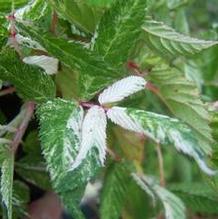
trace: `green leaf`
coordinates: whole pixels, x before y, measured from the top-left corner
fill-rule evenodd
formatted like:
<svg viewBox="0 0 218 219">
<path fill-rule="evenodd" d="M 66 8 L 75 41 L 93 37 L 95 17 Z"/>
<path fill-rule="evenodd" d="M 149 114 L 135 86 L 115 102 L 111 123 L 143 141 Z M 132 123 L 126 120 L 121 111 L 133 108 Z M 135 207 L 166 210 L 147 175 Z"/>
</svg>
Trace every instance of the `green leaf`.
<svg viewBox="0 0 218 219">
<path fill-rule="evenodd" d="M 140 175 L 133 173 L 133 177 L 137 184 L 147 193 L 152 193 L 152 197 L 154 194 L 162 203 L 164 207 L 165 211 L 165 218 L 170 219 L 184 219 L 186 218 L 186 214 L 185 207 L 182 201 L 176 196 L 172 193 L 170 192 L 166 189 L 160 186 L 153 177 L 148 176 Z"/>
<path fill-rule="evenodd" d="M 141 27 L 144 21 L 145 15 L 145 9 L 147 5 L 146 0 L 128 0 L 122 1 L 118 0 L 120 1 L 115 1 L 115 3 L 104 15 L 95 34 L 97 38 L 94 45 L 94 50 L 99 54 L 103 56 L 104 60 L 116 66 L 120 66 L 124 64 L 128 59 L 129 54 L 132 48 L 134 48 L 140 36 L 141 31 L 142 33 Z"/>
<path fill-rule="evenodd" d="M 55 98 L 55 86 L 51 78 L 47 75 L 40 69 L 23 63 L 18 57 L 14 51 L 9 49 L 4 49 L 0 55 L 0 69 L 1 71 L 0 78 L 5 81 L 9 81 L 14 84 L 18 92 L 24 99 L 29 100 L 34 100 L 40 102 L 44 101 L 51 98 Z"/>
<path fill-rule="evenodd" d="M 97 23 L 98 23 L 101 14 L 101 10 L 97 10 L 97 8 L 90 4 L 87 4 L 86 1 L 65 0 L 50 0 L 51 3 L 60 16 L 61 18 L 65 19 L 71 23 L 75 25 L 83 31 L 91 35 L 94 31 Z"/>
<path fill-rule="evenodd" d="M 178 183 L 169 185 L 169 189 L 179 197 L 183 200 L 187 207 L 188 208 L 192 210 L 194 212 L 199 213 L 214 214 L 218 213 L 218 197 L 216 193 L 208 184 L 199 182 L 192 182 L 190 183 Z"/>
<path fill-rule="evenodd" d="M 122 162 L 122 163 L 113 164 L 111 167 L 109 167 L 108 171 L 104 180 L 104 184 L 103 189 L 101 196 L 100 214 L 102 219 L 119 219 L 123 208 L 125 204 L 126 198 L 130 184 L 131 179 L 130 170 L 127 164 Z M 113 202 L 113 205 L 108 204 Z"/>
<path fill-rule="evenodd" d="M 11 12 L 12 8 L 12 2 L 14 2 L 15 9 L 19 8 L 20 7 L 25 6 L 26 3 L 28 3 L 28 0 L 15 0 L 11 1 L 7 0 L 1 0 L 0 3 L 0 11 L 3 12 L 7 13 Z"/>
<path fill-rule="evenodd" d="M 167 0 L 167 4 L 170 10 L 171 9 L 175 9 L 188 3 L 190 1 L 188 0 Z"/>
<path fill-rule="evenodd" d="M 31 2 L 26 6 L 26 10 L 24 10 L 22 18 L 27 20 L 36 21 L 40 20 L 49 10 L 48 3 L 45 1 L 41 0 L 37 0 L 32 2 Z"/>
<path fill-rule="evenodd" d="M 52 182 L 55 191 L 59 193 L 63 200 L 66 200 L 65 204 L 67 205 L 68 209 L 73 211 L 74 216 L 78 218 L 81 216 L 77 214 L 79 211 L 78 206 L 85 187 L 90 178 L 94 176 L 99 169 L 100 164 L 97 162 L 97 153 L 93 150 L 90 151 L 80 166 L 73 171 L 69 171 L 70 168 L 77 155 L 80 145 L 80 130 L 83 117 L 83 109 L 75 102 L 58 99 L 43 104 L 38 110 L 37 113 L 40 120 L 40 133 L 43 153 L 45 158 Z M 69 201 L 69 197 L 71 197 L 71 201 Z"/>
<path fill-rule="evenodd" d="M 102 7 L 110 6 L 115 0 L 88 0 L 88 3 L 92 5 L 96 5 Z"/>
<path fill-rule="evenodd" d="M 71 69 L 64 66 L 62 66 L 62 68 L 56 76 L 55 79 L 55 81 L 57 85 L 57 89 L 61 94 L 64 99 L 68 99 L 77 98 L 78 94 L 78 73 L 71 70 Z"/>
<path fill-rule="evenodd" d="M 16 168 L 16 173 L 22 178 L 26 181 L 40 188 L 45 190 L 49 190 L 51 189 L 51 185 L 48 173 L 46 170 L 46 166 L 44 160 L 36 154 L 37 155 L 32 154 L 28 154 L 23 158 L 16 162 L 15 166 Z"/>
<path fill-rule="evenodd" d="M 155 51 L 160 55 L 164 57 L 172 58 L 176 58 L 176 56 L 188 56 L 196 54 L 200 52 L 205 49 L 209 48 L 215 45 L 217 45 L 217 41 L 209 41 L 196 39 L 176 32 L 175 30 L 161 22 L 156 21 L 152 20 L 149 18 L 147 18 L 143 27 L 145 39 L 145 43 L 154 51 Z"/>
<path fill-rule="evenodd" d="M 6 45 L 8 37 L 8 31 L 7 29 L 8 23 L 4 15 L 0 14 L 0 49 L 5 45 Z"/>
<path fill-rule="evenodd" d="M 15 179 L 13 187 L 14 191 L 13 198 L 13 208 L 14 206 L 13 218 L 15 218 L 15 216 L 19 216 L 19 218 L 22 218 L 28 216 L 27 211 L 28 204 L 30 201 L 30 190 L 28 186 L 24 183 L 20 181 L 16 180 Z"/>
<path fill-rule="evenodd" d="M 67 66 L 80 73 L 80 91 L 79 93 L 83 99 L 90 99 L 97 93 L 106 86 L 112 83 L 116 79 L 121 77 L 123 73 L 113 68 L 103 61 L 103 59 L 85 48 L 80 44 L 60 38 L 55 38 L 54 36 L 47 34 L 43 35 L 38 31 L 32 28 L 26 27 L 20 23 L 19 25 L 20 29 L 24 32 L 24 34 L 29 36 L 40 43 L 51 55 L 59 59 L 63 63 Z"/>
<path fill-rule="evenodd" d="M 218 167 L 218 112 L 216 111 L 212 113 L 212 117 L 211 121 L 210 126 L 212 129 L 212 134 L 215 141 L 213 147 L 214 151 L 212 152 L 214 152 L 212 158 L 212 160 L 216 167 Z"/>
<path fill-rule="evenodd" d="M 161 65 L 163 66 L 158 66 L 152 69 L 152 71 L 149 75 L 149 79 L 158 87 L 160 93 L 160 97 L 174 115 L 191 126 L 196 132 L 196 136 L 208 152 L 212 142 L 211 130 L 209 126 L 209 116 L 203 103 L 200 98 L 199 92 L 196 86 L 193 82 L 187 80 L 181 73 L 181 72 L 174 68 L 170 68 L 165 65 Z"/>
<path fill-rule="evenodd" d="M 13 185 L 14 167 L 14 155 L 12 151 L 9 148 L 5 147 L 5 152 L 4 150 L 5 156 L 4 154 L 5 158 L 1 166 L 1 191 L 2 201 L 5 206 L 7 210 L 7 215 L 8 219 L 12 219 L 12 212 L 13 214 L 12 207 L 13 189 Z M 1 146 L 2 148 L 2 145 Z"/>
<path fill-rule="evenodd" d="M 39 138 L 37 130 L 34 130 L 30 132 L 26 137 L 24 142 L 23 143 L 23 148 L 24 152 L 28 154 L 32 154 L 36 156 L 40 155 L 41 154 Z"/>
</svg>

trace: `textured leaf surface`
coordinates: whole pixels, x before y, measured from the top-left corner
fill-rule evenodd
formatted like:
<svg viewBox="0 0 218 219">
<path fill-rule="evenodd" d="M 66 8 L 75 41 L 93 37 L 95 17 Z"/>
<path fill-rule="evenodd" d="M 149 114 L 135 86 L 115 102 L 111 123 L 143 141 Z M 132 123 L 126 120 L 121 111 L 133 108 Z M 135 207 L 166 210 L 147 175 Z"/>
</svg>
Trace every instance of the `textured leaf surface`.
<svg viewBox="0 0 218 219">
<path fill-rule="evenodd" d="M 165 218 L 168 219 L 185 219 L 186 217 L 185 207 L 182 201 L 176 196 L 175 195 L 159 185 L 152 177 L 146 176 L 140 176 L 134 173 L 133 174 L 133 178 L 140 187 L 147 193 L 148 190 L 144 188 L 149 188 L 149 191 L 156 195 L 162 203 L 164 207 L 165 211 Z"/>
<path fill-rule="evenodd" d="M 7 215 L 8 219 L 12 219 L 12 206 L 13 188 L 13 184 L 14 166 L 14 154 L 8 149 L 10 148 L 5 148 L 4 153 L 5 153 L 4 156 L 5 158 L 1 166 L 1 194 L 3 203 L 5 206 L 7 210 Z M 0 146 L 3 147 L 3 145 Z M 2 150 L 1 153 L 3 152 Z"/>
<path fill-rule="evenodd" d="M 111 8 L 105 13 L 100 23 L 96 33 L 96 41 L 94 46 L 94 50 L 104 57 L 104 60 L 109 62 L 116 66 L 123 65 L 128 58 L 130 51 L 135 45 L 142 31 L 141 29 L 145 16 L 145 9 L 147 5 L 146 0 L 120 0 L 115 2 Z"/>
<path fill-rule="evenodd" d="M 115 123 L 126 129 L 144 134 L 152 139 L 156 142 L 163 144 L 173 144 L 178 151 L 190 156 L 195 159 L 201 169 L 206 173 L 210 175 L 216 174 L 215 172 L 208 168 L 204 160 L 206 155 L 202 148 L 204 147 L 201 143 L 196 135 L 196 132 L 184 123 L 176 119 L 170 118 L 170 117 L 141 110 L 129 109 L 118 107 L 114 107 L 107 111 L 108 117 Z"/>
<path fill-rule="evenodd" d="M 170 185 L 169 188 L 170 190 L 183 200 L 187 207 L 188 208 L 192 210 L 194 212 L 202 213 L 215 214 L 218 212 L 218 198 L 217 194 L 208 184 L 199 182 L 193 182 L 191 183 L 178 183 Z"/>
<path fill-rule="evenodd" d="M 22 46 L 33 49 L 38 50 L 40 50 L 46 52 L 45 48 L 44 48 L 37 42 L 33 40 L 28 37 L 25 37 L 19 34 L 18 35 L 17 33 L 16 38 L 17 43 L 21 45 Z M 10 38 L 8 42 L 10 45 Z"/>
<path fill-rule="evenodd" d="M 73 170 L 79 166 L 83 161 L 86 157 L 88 153 L 91 149 L 96 147 L 98 151 L 100 164 L 103 165 L 106 157 L 106 116 L 103 108 L 102 108 L 98 106 L 92 106 L 88 111 L 83 121 L 82 128 L 82 135 L 81 144 L 78 155 L 77 156 L 73 162 L 72 166 L 69 170 Z"/>
<path fill-rule="evenodd" d="M 146 44 L 159 54 L 165 57 L 167 57 L 166 56 L 175 58 L 175 56 L 180 55 L 189 55 L 187 56 L 196 54 L 202 51 L 203 50 L 213 46 L 217 44 L 217 42 L 215 41 L 208 41 L 196 39 L 176 32 L 175 30 L 161 22 L 154 21 L 149 18 L 147 18 L 143 27 Z"/>
<path fill-rule="evenodd" d="M 155 67 L 149 76 L 150 81 L 152 81 L 158 88 L 160 90 L 161 98 L 173 114 L 177 117 L 191 126 L 196 132 L 197 136 L 203 147 L 207 153 L 211 153 L 210 147 L 212 140 L 211 134 L 211 130 L 209 126 L 209 116 L 203 103 L 201 100 L 199 92 L 196 86 L 193 82 L 187 80 L 179 71 L 174 68 L 170 68 L 164 65 L 163 66 Z"/>
<path fill-rule="evenodd" d="M 27 20 L 27 21 L 31 20 L 31 22 L 34 21 L 38 20 L 44 16 L 48 10 L 49 10 L 47 1 L 41 0 L 34 0 L 36 1 L 31 1 L 22 8 L 17 10 L 15 14 L 16 18 L 18 19 Z"/>
<path fill-rule="evenodd" d="M 68 0 L 50 0 L 51 3 L 54 7 L 61 17 L 67 20 L 71 23 L 75 25 L 83 31 L 90 34 L 94 32 L 97 23 L 98 23 L 100 15 L 101 15 L 101 11 L 94 7 L 94 5 L 89 4 L 88 5 L 86 1 Z"/>
<path fill-rule="evenodd" d="M 38 31 L 37 31 L 32 28 L 26 27 L 21 24 L 19 25 L 23 32 L 28 35 L 33 39 L 40 43 L 52 56 L 57 58 L 67 66 L 80 73 L 80 93 L 83 99 L 89 99 L 93 97 L 96 93 L 111 83 L 116 79 L 121 77 L 122 73 L 110 67 L 107 63 L 103 62 L 102 58 L 97 56 L 96 54 L 92 54 L 89 50 L 85 49 L 83 46 L 72 41 L 70 42 L 60 38 L 56 38 L 50 35 L 43 35 Z"/>
<path fill-rule="evenodd" d="M 130 181 L 131 180 L 130 171 L 127 167 L 129 166 L 124 163 L 119 163 L 112 165 L 109 169 L 104 181 L 105 181 L 101 197 L 100 214 L 102 219 L 119 219 L 121 214 L 121 212 L 125 204 L 126 196 L 127 195 Z M 111 205 L 107 204 L 109 203 L 114 203 Z"/>
<path fill-rule="evenodd" d="M 6 21 L 4 17 L 0 15 L 0 48 L 1 50 L 2 46 L 6 44 L 7 42 L 8 34 L 7 25 Z"/>
<path fill-rule="evenodd" d="M 48 75 L 51 75 L 57 73 L 58 69 L 58 60 L 55 58 L 50 57 L 43 55 L 39 56 L 33 56 L 25 57 L 23 60 L 23 62 L 27 64 L 34 65 L 41 67 Z"/>
<path fill-rule="evenodd" d="M 123 100 L 124 98 L 129 96 L 141 90 L 145 89 L 146 82 L 144 79 L 144 78 L 137 76 L 129 76 L 129 77 L 122 79 L 116 82 L 106 89 L 100 94 L 98 99 L 100 104 L 105 104 L 112 103 Z"/>
<path fill-rule="evenodd" d="M 77 156 L 79 150 L 81 138 L 80 133 L 83 117 L 83 110 L 75 102 L 56 99 L 54 101 L 50 101 L 44 104 L 38 109 L 37 113 L 40 120 L 40 133 L 43 152 L 55 191 L 60 194 L 68 209 L 71 210 L 76 218 L 82 218 L 79 214 L 78 206 L 87 182 L 94 176 L 99 167 L 97 161 L 97 155 L 95 151 L 90 151 L 83 163 L 78 168 L 73 171 L 69 171 L 70 166 Z"/>
<path fill-rule="evenodd" d="M 31 100 L 35 100 L 40 102 L 45 100 L 51 98 L 55 97 L 55 86 L 51 78 L 43 73 L 39 68 L 33 67 L 29 65 L 22 63 L 17 56 L 14 51 L 10 50 L 5 50 L 1 52 L 0 57 L 0 69 L 1 71 L 0 78 L 5 81 L 9 81 L 14 84 L 18 92 L 24 99 Z"/>
</svg>

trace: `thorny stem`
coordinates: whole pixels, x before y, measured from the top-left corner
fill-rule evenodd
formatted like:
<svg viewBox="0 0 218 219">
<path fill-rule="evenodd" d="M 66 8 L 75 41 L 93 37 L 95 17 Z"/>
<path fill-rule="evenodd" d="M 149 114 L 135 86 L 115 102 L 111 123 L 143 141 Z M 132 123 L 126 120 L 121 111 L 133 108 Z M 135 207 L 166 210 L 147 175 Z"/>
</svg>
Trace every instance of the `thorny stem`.
<svg viewBox="0 0 218 219">
<path fill-rule="evenodd" d="M 159 143 L 156 144 L 156 148 L 158 159 L 159 164 L 160 180 L 160 185 L 164 187 L 165 187 L 165 178 L 164 169 L 163 158 L 161 148 Z"/>
<path fill-rule="evenodd" d="M 25 112 L 24 117 L 16 132 L 14 137 L 11 143 L 11 148 L 14 154 L 15 154 L 17 150 L 19 145 L 21 142 L 27 128 L 32 116 L 34 112 L 35 107 L 35 103 L 30 101 L 24 105 L 25 109 Z"/>
<path fill-rule="evenodd" d="M 0 97 L 6 95 L 14 93 L 16 90 L 14 87 L 10 87 L 8 88 L 7 88 L 3 90 L 0 91 Z"/>
</svg>

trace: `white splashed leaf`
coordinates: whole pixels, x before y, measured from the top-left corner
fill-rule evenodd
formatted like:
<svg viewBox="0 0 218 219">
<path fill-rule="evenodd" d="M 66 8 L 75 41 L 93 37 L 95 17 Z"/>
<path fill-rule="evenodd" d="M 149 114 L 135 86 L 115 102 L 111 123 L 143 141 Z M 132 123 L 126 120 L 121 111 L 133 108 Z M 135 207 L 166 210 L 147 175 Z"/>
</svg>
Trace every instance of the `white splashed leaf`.
<svg viewBox="0 0 218 219">
<path fill-rule="evenodd" d="M 136 132 L 143 133 L 144 133 L 144 131 L 140 124 L 136 122 L 132 119 L 131 118 L 126 112 L 126 108 L 120 107 L 112 107 L 107 111 L 107 115 L 110 120 L 114 123 L 124 128 L 125 129 Z"/>
<path fill-rule="evenodd" d="M 209 175 L 214 175 L 218 172 L 209 168 L 206 163 L 206 159 L 207 155 L 204 150 L 198 137 L 193 129 L 183 122 L 173 118 L 166 116 L 154 113 L 141 110 L 131 109 L 119 107 L 113 107 L 107 111 L 107 115 L 115 124 L 119 125 L 125 129 L 136 132 L 142 133 L 150 138 L 156 142 L 162 144 L 167 145 L 171 144 L 175 147 L 177 151 L 181 152 L 191 157 L 195 160 L 202 171 Z"/>
<path fill-rule="evenodd" d="M 25 46 L 25 47 L 37 50 L 45 51 L 46 52 L 45 48 L 43 47 L 37 42 L 33 40 L 28 37 L 25 37 L 19 34 L 16 34 L 15 38 L 18 44 Z M 10 43 L 10 38 L 8 43 L 9 45 Z"/>
<path fill-rule="evenodd" d="M 160 186 L 154 178 L 149 176 L 139 175 L 135 173 L 132 173 L 133 178 L 139 186 L 142 189 L 147 193 L 153 198 L 156 197 L 162 202 L 165 212 L 165 218 L 168 219 L 185 219 L 186 217 L 186 211 L 184 203 L 177 196 L 170 192 L 166 189 Z"/>
<path fill-rule="evenodd" d="M 70 166 L 74 161 L 75 156 L 75 152 L 73 151 L 77 150 L 78 152 L 81 142 L 81 132 L 82 124 L 84 116 L 84 112 L 81 106 L 80 108 L 76 111 L 73 111 L 69 118 L 67 122 L 67 127 L 66 127 L 70 132 L 70 134 L 74 140 L 74 147 L 72 147 L 72 143 L 69 138 L 65 138 L 64 140 L 63 157 L 63 162 L 68 169 Z"/>
<path fill-rule="evenodd" d="M 147 82 L 146 82 L 144 78 L 137 76 L 130 76 L 116 82 L 106 89 L 100 94 L 98 99 L 100 104 L 105 104 L 112 103 L 123 100 L 125 98 L 139 91 L 144 89 Z"/>
<path fill-rule="evenodd" d="M 99 161 L 103 167 L 106 156 L 106 116 L 104 111 L 102 107 L 96 106 L 92 106 L 88 111 L 84 119 L 82 126 L 82 136 L 81 145 L 77 156 L 70 169 L 71 170 L 73 170 L 79 166 L 86 157 L 88 152 L 93 148 L 96 147 L 98 151 L 99 157 Z"/>
<path fill-rule="evenodd" d="M 43 55 L 39 56 L 33 56 L 25 57 L 23 60 L 24 63 L 32 65 L 36 65 L 44 69 L 47 74 L 50 75 L 57 73 L 58 69 L 58 59 L 52 57 L 44 56 L 46 55 Z"/>
<path fill-rule="evenodd" d="M 143 183 L 143 181 L 137 174 L 133 173 L 131 174 L 133 178 L 139 187 L 141 188 L 151 197 L 153 206 L 155 206 L 156 202 L 156 198 L 154 193 L 144 181 Z"/>
</svg>

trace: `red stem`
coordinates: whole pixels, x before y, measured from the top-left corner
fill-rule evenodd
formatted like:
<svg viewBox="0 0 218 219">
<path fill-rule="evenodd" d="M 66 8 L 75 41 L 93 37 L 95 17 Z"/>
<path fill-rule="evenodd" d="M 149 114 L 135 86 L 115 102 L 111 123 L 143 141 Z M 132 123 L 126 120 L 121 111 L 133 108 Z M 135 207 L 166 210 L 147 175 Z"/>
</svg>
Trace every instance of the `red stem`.
<svg viewBox="0 0 218 219">
<path fill-rule="evenodd" d="M 10 87 L 5 89 L 1 91 L 0 92 L 0 96 L 2 96 L 14 93 L 16 90 L 14 87 Z"/>
<path fill-rule="evenodd" d="M 52 18 L 50 31 L 55 35 L 56 34 L 56 30 L 58 21 L 58 16 L 55 10 L 52 15 Z"/>
<path fill-rule="evenodd" d="M 86 108 L 90 108 L 96 104 L 89 102 L 80 102 L 80 104 L 81 106 Z"/>
<path fill-rule="evenodd" d="M 12 141 L 11 146 L 12 150 L 14 153 L 15 154 L 17 150 L 20 143 L 21 142 L 27 128 L 32 116 L 34 112 L 35 107 L 35 103 L 30 101 L 25 104 L 25 108 L 26 110 L 24 118 L 17 130 L 17 131 Z"/>
</svg>

